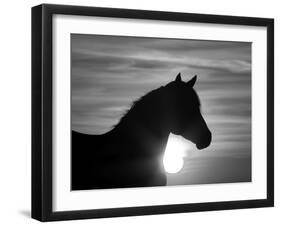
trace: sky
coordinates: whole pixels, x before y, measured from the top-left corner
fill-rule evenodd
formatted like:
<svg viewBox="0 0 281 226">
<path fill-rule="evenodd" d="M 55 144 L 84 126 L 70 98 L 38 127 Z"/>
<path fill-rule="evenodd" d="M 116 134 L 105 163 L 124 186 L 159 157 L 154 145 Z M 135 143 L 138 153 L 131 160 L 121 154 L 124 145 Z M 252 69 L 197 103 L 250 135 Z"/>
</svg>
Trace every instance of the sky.
<svg viewBox="0 0 281 226">
<path fill-rule="evenodd" d="M 184 167 L 178 174 L 167 174 L 169 185 L 240 182 L 251 182 L 251 42 L 236 42 L 197 40 L 172 39 L 141 37 L 107 36 L 99 35 L 71 34 L 71 78 L 72 100 L 72 129 L 81 132 L 89 134 L 102 134 L 110 130 L 130 107 L 133 101 L 150 91 L 173 81 L 180 71 L 184 81 L 189 81 L 196 73 L 197 81 L 194 87 L 199 96 L 201 103 L 201 112 L 208 125 L 213 137 L 211 145 L 203 150 L 196 150 L 194 145 L 188 151 L 184 160 Z"/>
</svg>

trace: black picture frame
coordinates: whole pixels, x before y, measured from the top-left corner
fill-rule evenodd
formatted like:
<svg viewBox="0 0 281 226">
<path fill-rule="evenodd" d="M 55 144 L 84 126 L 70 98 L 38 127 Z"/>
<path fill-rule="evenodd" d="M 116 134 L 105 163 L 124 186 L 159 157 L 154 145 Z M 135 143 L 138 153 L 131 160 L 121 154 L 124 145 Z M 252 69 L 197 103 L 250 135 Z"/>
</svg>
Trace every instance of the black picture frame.
<svg viewBox="0 0 281 226">
<path fill-rule="evenodd" d="M 50 221 L 94 218 L 113 217 L 156 214 L 161 214 L 187 212 L 219 210 L 266 207 L 274 206 L 274 19 L 262 18 L 196 14 L 171 12 L 151 11 L 111 8 L 106 8 L 75 6 L 57 5 L 43 4 L 32 8 L 32 218 L 42 221 Z M 54 212 L 52 208 L 52 134 L 53 123 L 52 112 L 53 106 L 52 61 L 52 19 L 54 14 L 90 16 L 118 18 L 137 19 L 205 23 L 235 25 L 258 26 L 267 27 L 267 199 L 202 203 L 188 204 L 172 204 L 168 205 L 136 207 L 70 211 Z"/>
</svg>

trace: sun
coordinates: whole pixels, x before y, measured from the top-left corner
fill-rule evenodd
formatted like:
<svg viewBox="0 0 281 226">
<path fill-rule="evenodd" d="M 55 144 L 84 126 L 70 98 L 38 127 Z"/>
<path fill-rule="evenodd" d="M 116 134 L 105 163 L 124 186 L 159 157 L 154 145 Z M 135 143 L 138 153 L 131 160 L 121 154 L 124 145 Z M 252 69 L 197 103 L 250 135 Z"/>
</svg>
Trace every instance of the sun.
<svg viewBox="0 0 281 226">
<path fill-rule="evenodd" d="M 164 156 L 164 167 L 166 172 L 169 173 L 173 174 L 179 172 L 183 167 L 184 163 L 183 158 L 176 158 L 172 157 L 166 158 Z"/>
<path fill-rule="evenodd" d="M 172 174 L 177 173 L 183 168 L 184 164 L 185 150 L 189 148 L 188 147 L 187 145 L 180 136 L 177 136 L 173 134 L 170 134 L 169 137 L 164 156 L 163 161 L 164 167 L 166 172 Z"/>
</svg>

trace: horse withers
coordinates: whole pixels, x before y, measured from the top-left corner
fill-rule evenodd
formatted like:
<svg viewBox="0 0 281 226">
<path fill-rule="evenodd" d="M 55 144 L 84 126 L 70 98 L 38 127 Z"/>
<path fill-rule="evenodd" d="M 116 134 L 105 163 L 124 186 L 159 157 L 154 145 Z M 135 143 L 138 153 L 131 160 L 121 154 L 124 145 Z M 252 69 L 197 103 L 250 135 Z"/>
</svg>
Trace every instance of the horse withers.
<svg viewBox="0 0 281 226">
<path fill-rule="evenodd" d="M 71 182 L 72 190 L 98 189 L 115 188 L 135 187 L 154 186 L 166 186 L 167 180 L 163 164 L 163 157 L 169 134 L 171 133 L 182 136 L 186 139 L 196 144 L 197 149 L 202 149 L 208 147 L 211 141 L 211 133 L 206 124 L 200 112 L 200 101 L 197 94 L 193 88 L 197 77 L 195 76 L 188 82 L 183 82 L 179 73 L 175 80 L 163 86 L 148 93 L 135 102 L 127 113 L 122 117 L 117 125 L 110 131 L 101 135 L 90 135 L 72 131 L 72 171 Z"/>
</svg>

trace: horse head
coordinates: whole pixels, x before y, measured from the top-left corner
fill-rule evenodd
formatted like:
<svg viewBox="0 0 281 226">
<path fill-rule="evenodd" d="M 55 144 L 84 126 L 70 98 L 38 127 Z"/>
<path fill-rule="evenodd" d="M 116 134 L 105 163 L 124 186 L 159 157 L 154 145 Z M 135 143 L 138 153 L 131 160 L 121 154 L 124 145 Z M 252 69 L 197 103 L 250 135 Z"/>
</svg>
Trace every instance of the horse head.
<svg viewBox="0 0 281 226">
<path fill-rule="evenodd" d="M 198 76 L 194 76 L 190 81 L 186 82 L 182 81 L 180 73 L 178 74 L 175 80 L 171 82 L 165 86 L 166 98 L 166 109 L 168 117 L 169 129 L 171 133 L 182 136 L 186 139 L 194 143 L 198 149 L 202 149 L 208 147 L 211 142 L 211 133 L 201 113 L 200 108 L 200 101 L 198 96 L 193 87 Z"/>
</svg>

